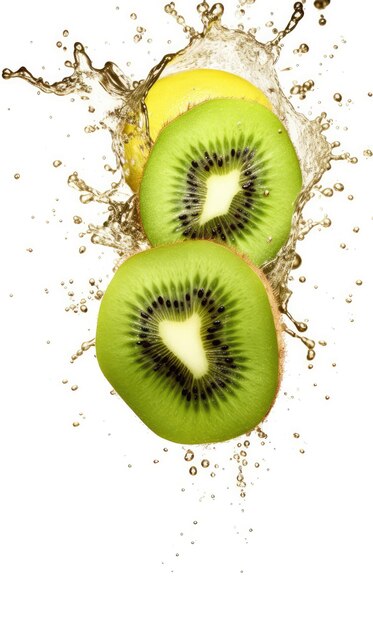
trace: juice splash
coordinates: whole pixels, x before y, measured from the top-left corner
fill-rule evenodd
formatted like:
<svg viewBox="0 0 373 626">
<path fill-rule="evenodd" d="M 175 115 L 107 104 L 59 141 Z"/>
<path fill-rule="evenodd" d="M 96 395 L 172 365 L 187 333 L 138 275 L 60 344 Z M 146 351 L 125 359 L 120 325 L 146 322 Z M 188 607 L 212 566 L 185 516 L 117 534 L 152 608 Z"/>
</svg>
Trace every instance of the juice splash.
<svg viewBox="0 0 373 626">
<path fill-rule="evenodd" d="M 222 4 L 210 5 L 205 1 L 197 7 L 203 26 L 201 33 L 185 24 L 185 20 L 177 12 L 172 2 L 164 8 L 173 17 L 190 38 L 186 47 L 174 53 L 165 55 L 151 70 L 144 80 L 132 82 L 114 62 L 107 62 L 102 69 L 95 68 L 83 45 L 77 42 L 74 47 L 74 61 L 65 63 L 73 72 L 61 80 L 51 83 L 32 75 L 24 66 L 17 71 L 3 70 L 3 79 L 21 78 L 45 93 L 66 97 L 74 94 L 86 102 L 88 119 L 95 113 L 95 124 L 89 120 L 84 129 L 87 133 L 103 130 L 110 133 L 116 164 L 117 179 L 108 190 L 100 191 L 93 184 L 82 179 L 76 171 L 68 179 L 69 185 L 78 191 L 83 204 L 98 202 L 106 207 L 104 223 L 90 225 L 88 230 L 92 243 L 113 248 L 116 252 L 116 266 L 133 254 L 150 247 L 138 218 L 138 196 L 132 193 L 125 181 L 125 175 L 128 165 L 125 160 L 124 145 L 125 139 L 124 128 L 128 123 L 138 129 L 145 145 L 151 146 L 146 109 L 144 102 L 149 90 L 159 77 L 194 68 L 214 68 L 237 74 L 258 86 L 270 99 L 274 111 L 287 128 L 300 160 L 303 177 L 303 188 L 298 200 L 288 241 L 275 259 L 263 267 L 277 297 L 279 308 L 293 324 L 293 328 L 284 326 L 287 333 L 299 338 L 307 348 L 307 358 L 311 361 L 315 356 L 315 341 L 304 336 L 308 325 L 294 319 L 288 309 L 290 295 L 289 278 L 292 269 L 298 267 L 301 260 L 296 248 L 298 243 L 316 226 L 330 227 L 330 220 L 312 221 L 304 219 L 304 208 L 323 175 L 330 168 L 331 160 L 341 158 L 332 154 L 338 143 L 329 144 L 322 132 L 328 128 L 324 113 L 312 121 L 296 111 L 282 90 L 276 69 L 284 39 L 297 27 L 304 14 L 303 3 L 297 2 L 286 26 L 275 34 L 275 38 L 265 43 L 259 42 L 251 32 L 244 32 L 241 28 L 229 29 L 223 25 L 224 9 Z M 239 471 L 237 480 L 243 495 L 245 486 L 243 478 L 245 459 L 241 449 L 236 459 Z M 80 348 L 72 357 L 73 362 L 94 345 L 94 340 L 82 343 Z M 260 430 L 258 436 L 263 444 L 265 438 Z"/>
<path fill-rule="evenodd" d="M 64 96 L 74 94 L 87 101 L 89 111 L 94 110 L 100 123 L 84 127 L 87 133 L 100 128 L 110 132 L 117 165 L 118 181 L 112 184 L 111 189 L 101 192 L 80 178 L 77 171 L 70 175 L 68 183 L 80 192 L 82 203 L 98 202 L 107 205 L 107 215 L 104 224 L 88 226 L 92 243 L 113 247 L 119 253 L 118 264 L 133 253 L 146 249 L 149 245 L 138 218 L 138 196 L 132 194 L 125 181 L 125 174 L 128 169 L 124 153 L 124 128 L 128 123 L 136 127 L 145 146 L 151 147 L 146 109 L 144 101 L 149 90 L 159 77 L 195 68 L 210 68 L 224 70 L 238 75 L 259 87 L 267 96 L 275 112 L 287 128 L 300 160 L 303 178 L 303 189 L 298 199 L 288 242 L 274 259 L 263 267 L 278 299 L 280 309 L 295 326 L 296 331 L 284 327 L 293 337 L 306 331 L 307 325 L 294 320 L 288 310 L 288 302 L 291 295 L 288 283 L 290 271 L 301 261 L 296 249 L 297 241 L 316 225 L 330 226 L 329 220 L 310 224 L 303 219 L 303 209 L 315 186 L 330 165 L 334 145 L 330 145 L 322 134 L 325 113 L 313 121 L 296 112 L 281 89 L 275 65 L 281 53 L 280 43 L 303 19 L 304 9 L 302 2 L 295 3 L 293 12 L 286 27 L 278 32 L 273 40 L 261 44 L 251 33 L 226 28 L 222 22 L 224 7 L 219 3 L 211 5 L 204 1 L 197 7 L 203 26 L 202 33 L 185 24 L 184 18 L 177 13 L 174 3 L 165 6 L 165 10 L 173 16 L 191 38 L 187 46 L 175 53 L 166 55 L 151 70 L 145 80 L 132 83 L 114 62 L 107 62 L 102 69 L 95 68 L 83 45 L 77 42 L 74 47 L 74 62 L 69 64 L 74 72 L 54 84 L 35 77 L 24 66 L 17 71 L 3 70 L 3 78 L 21 78 L 46 93 Z M 308 349 L 308 359 L 314 356 L 314 342 L 302 336 L 302 340 Z"/>
</svg>

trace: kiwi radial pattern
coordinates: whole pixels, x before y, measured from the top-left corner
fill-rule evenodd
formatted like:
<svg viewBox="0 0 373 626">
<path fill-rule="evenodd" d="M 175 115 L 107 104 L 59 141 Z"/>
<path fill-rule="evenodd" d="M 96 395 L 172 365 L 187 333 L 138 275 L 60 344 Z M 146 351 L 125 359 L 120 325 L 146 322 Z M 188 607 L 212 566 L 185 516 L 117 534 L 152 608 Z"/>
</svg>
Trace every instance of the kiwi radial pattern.
<svg viewBox="0 0 373 626">
<path fill-rule="evenodd" d="M 145 167 L 140 189 L 140 213 L 145 233 L 153 245 L 169 243 L 182 239 L 209 239 L 232 246 L 249 257 L 255 264 L 260 265 L 274 258 L 289 236 L 296 200 L 302 185 L 300 165 L 294 148 L 285 127 L 269 109 L 256 102 L 226 98 L 207 101 L 194 107 L 171 122 L 161 131 L 152 149 Z"/>
<path fill-rule="evenodd" d="M 199 240 L 181 242 L 144 251 L 128 259 L 117 271 L 107 289 L 100 306 L 96 338 L 97 358 L 103 373 L 116 391 L 149 428 L 162 437 L 178 443 L 206 443 L 231 439 L 253 429 L 268 413 L 276 396 L 281 366 L 281 351 L 276 316 L 273 311 L 270 294 L 259 273 L 240 256 L 228 248 L 212 242 Z"/>
</svg>

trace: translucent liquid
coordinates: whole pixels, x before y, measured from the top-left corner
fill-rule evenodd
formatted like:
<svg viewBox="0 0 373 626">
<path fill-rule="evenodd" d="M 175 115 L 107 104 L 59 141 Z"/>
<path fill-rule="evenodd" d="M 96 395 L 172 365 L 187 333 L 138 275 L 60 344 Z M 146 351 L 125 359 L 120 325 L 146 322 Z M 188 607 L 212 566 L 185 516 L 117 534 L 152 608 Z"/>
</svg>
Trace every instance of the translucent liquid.
<svg viewBox="0 0 373 626">
<path fill-rule="evenodd" d="M 107 205 L 107 215 L 103 224 L 89 226 L 92 243 L 113 247 L 118 253 L 117 265 L 135 252 L 146 249 L 149 245 L 138 218 L 138 196 L 132 193 L 125 181 L 125 174 L 128 169 L 124 154 L 124 126 L 131 123 L 141 133 L 144 145 L 151 147 L 146 108 L 143 102 L 149 90 L 159 77 L 194 68 L 214 68 L 237 74 L 259 87 L 271 102 L 274 111 L 287 128 L 299 158 L 303 177 L 303 188 L 298 198 L 289 239 L 276 258 L 262 268 L 270 281 L 282 313 L 286 314 L 297 332 L 284 327 L 291 336 L 299 337 L 308 349 L 307 358 L 311 361 L 315 354 L 313 341 L 297 334 L 307 331 L 306 324 L 295 321 L 287 310 L 291 293 L 288 280 L 292 268 L 299 266 L 300 258 L 296 251 L 296 245 L 315 225 L 330 226 L 325 222 L 305 222 L 302 211 L 314 188 L 330 165 L 334 145 L 330 145 L 323 135 L 325 116 L 310 120 L 296 112 L 281 89 L 275 67 L 280 54 L 280 43 L 297 25 L 303 16 L 303 3 L 297 2 L 287 26 L 276 34 L 275 39 L 264 44 L 257 41 L 252 34 L 224 27 L 222 23 L 224 8 L 221 3 L 210 6 L 206 1 L 197 6 L 204 29 L 199 33 L 185 24 L 184 18 L 178 14 L 172 2 L 164 9 L 173 16 L 190 38 L 189 44 L 178 52 L 164 56 L 160 62 L 152 68 L 145 80 L 133 84 L 113 62 L 107 62 L 102 69 L 95 69 L 82 44 L 76 43 L 74 49 L 74 63 L 67 63 L 74 71 L 62 80 L 51 84 L 40 78 L 36 78 L 24 67 L 14 72 L 7 69 L 3 70 L 3 78 L 22 78 L 44 92 L 64 96 L 74 94 L 87 101 L 88 110 L 101 116 L 100 127 L 111 133 L 113 150 L 116 158 L 119 180 L 102 193 L 80 178 L 77 171 L 70 175 L 69 184 L 80 192 L 80 199 L 85 204 L 95 201 Z M 96 126 L 86 126 L 85 132 L 95 132 Z"/>
</svg>

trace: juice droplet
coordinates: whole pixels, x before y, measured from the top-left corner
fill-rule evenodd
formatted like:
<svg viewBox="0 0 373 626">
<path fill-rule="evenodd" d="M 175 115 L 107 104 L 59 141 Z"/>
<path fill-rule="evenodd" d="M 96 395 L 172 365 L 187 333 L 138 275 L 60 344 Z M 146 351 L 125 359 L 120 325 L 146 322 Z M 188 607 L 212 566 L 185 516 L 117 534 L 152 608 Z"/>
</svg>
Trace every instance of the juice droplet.
<svg viewBox="0 0 373 626">
<path fill-rule="evenodd" d="M 319 25 L 323 26 L 326 25 L 327 21 L 323 15 L 321 15 L 319 19 Z"/>
<path fill-rule="evenodd" d="M 188 461 L 192 461 L 194 458 L 194 452 L 192 450 L 188 449 L 186 453 L 185 452 L 184 460 L 190 462 Z"/>
<path fill-rule="evenodd" d="M 343 191 L 344 189 L 344 185 L 342 183 L 338 183 L 338 182 L 333 185 L 335 186 L 333 186 L 336 191 Z"/>
<path fill-rule="evenodd" d="M 265 439 L 269 436 L 258 426 L 256 429 L 257 436 L 261 439 Z"/>
<path fill-rule="evenodd" d="M 59 160 L 55 160 L 54 162 L 53 160 L 53 165 L 56 169 L 57 168 L 62 164 L 62 161 Z"/>
<path fill-rule="evenodd" d="M 363 156 L 368 157 L 372 157 L 373 155 L 373 154 L 372 150 L 368 149 L 367 149 L 363 151 Z"/>
<path fill-rule="evenodd" d="M 73 427 L 78 427 L 80 424 L 80 422 L 76 421 L 75 420 L 72 424 Z"/>
<path fill-rule="evenodd" d="M 68 37 L 69 35 L 69 31 L 65 29 L 62 34 L 63 34 L 63 37 Z"/>
<path fill-rule="evenodd" d="M 296 269 L 300 267 L 302 263 L 302 259 L 298 253 L 295 253 L 294 256 L 292 265 L 292 269 Z"/>
<path fill-rule="evenodd" d="M 341 102 L 342 100 L 342 96 L 341 94 L 337 92 L 338 93 L 334 93 L 333 98 L 336 102 Z"/>
<path fill-rule="evenodd" d="M 363 283 L 363 281 L 359 279 L 358 280 L 357 279 L 355 283 L 357 286 L 361 286 Z"/>
<path fill-rule="evenodd" d="M 205 459 L 204 458 L 201 462 L 201 466 L 204 468 L 205 468 L 209 467 L 210 463 L 209 460 Z"/>
<path fill-rule="evenodd" d="M 190 467 L 189 472 L 192 476 L 195 476 L 197 473 L 197 468 L 195 466 L 191 466 L 193 467 Z"/>
<path fill-rule="evenodd" d="M 20 179 L 20 175 L 19 173 L 15 173 L 14 175 L 14 179 L 18 180 Z"/>
<path fill-rule="evenodd" d="M 314 5 L 317 9 L 322 10 L 326 8 L 330 4 L 330 0 L 315 0 L 314 3 Z"/>
</svg>

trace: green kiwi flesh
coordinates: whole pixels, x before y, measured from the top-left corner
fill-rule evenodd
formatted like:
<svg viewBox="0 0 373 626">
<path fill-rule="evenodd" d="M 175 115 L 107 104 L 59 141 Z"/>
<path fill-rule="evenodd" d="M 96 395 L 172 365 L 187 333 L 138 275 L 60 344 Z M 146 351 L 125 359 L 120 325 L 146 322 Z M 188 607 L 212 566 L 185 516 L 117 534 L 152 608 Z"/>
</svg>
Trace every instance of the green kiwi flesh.
<svg viewBox="0 0 373 626">
<path fill-rule="evenodd" d="M 169 243 L 182 239 L 210 239 L 227 244 L 246 254 L 255 264 L 260 265 L 274 258 L 289 236 L 296 199 L 302 187 L 301 171 L 296 153 L 285 127 L 273 113 L 259 103 L 236 99 L 216 99 L 197 105 L 168 124 L 158 136 L 145 167 L 140 189 L 140 213 L 145 233 L 153 245 Z"/>
<path fill-rule="evenodd" d="M 181 242 L 141 252 L 128 259 L 117 271 L 107 289 L 100 306 L 96 337 L 97 358 L 102 372 L 116 391 L 148 427 L 163 438 L 180 443 L 204 443 L 222 441 L 236 437 L 254 428 L 268 413 L 276 396 L 281 366 L 281 351 L 278 340 L 276 321 L 267 287 L 259 275 L 242 257 L 226 247 L 209 241 L 198 240 Z"/>
</svg>

